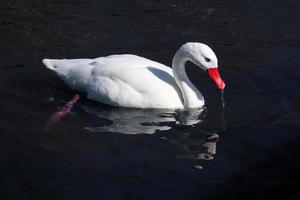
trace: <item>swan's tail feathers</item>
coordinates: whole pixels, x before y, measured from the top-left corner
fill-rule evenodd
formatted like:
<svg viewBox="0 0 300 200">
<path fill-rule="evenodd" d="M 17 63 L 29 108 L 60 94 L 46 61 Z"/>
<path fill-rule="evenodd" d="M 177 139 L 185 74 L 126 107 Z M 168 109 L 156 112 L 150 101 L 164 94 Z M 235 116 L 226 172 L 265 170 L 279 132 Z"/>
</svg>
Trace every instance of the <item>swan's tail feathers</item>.
<svg viewBox="0 0 300 200">
<path fill-rule="evenodd" d="M 65 65 L 64 64 L 62 60 L 56 59 L 43 59 L 42 62 L 47 68 L 55 72 L 60 75 L 66 75 L 66 73 L 69 67 Z"/>
<path fill-rule="evenodd" d="M 55 64 L 54 66 L 52 62 L 51 61 L 53 60 L 49 59 L 43 59 L 42 62 L 48 69 L 53 70 L 55 71 L 55 67 L 56 69 Z"/>
</svg>

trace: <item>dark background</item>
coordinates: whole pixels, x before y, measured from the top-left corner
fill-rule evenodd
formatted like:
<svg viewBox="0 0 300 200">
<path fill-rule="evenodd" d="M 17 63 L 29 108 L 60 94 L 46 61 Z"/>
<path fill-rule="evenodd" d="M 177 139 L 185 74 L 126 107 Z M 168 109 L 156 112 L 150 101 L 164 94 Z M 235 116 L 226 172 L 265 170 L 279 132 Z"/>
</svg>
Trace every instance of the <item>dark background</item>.
<svg viewBox="0 0 300 200">
<path fill-rule="evenodd" d="M 1 0 L 0 5 L 0 199 L 205 199 L 300 199 L 298 189 L 300 180 L 299 143 L 300 114 L 299 71 L 300 35 L 299 22 L 300 2 L 296 0 L 274 1 L 247 1 L 157 0 L 116 1 L 108 0 L 55 0 L 51 1 L 33 0 Z M 108 124 L 108 120 L 96 118 L 79 107 L 54 130 L 47 131 L 44 126 L 49 116 L 76 93 L 71 91 L 53 74 L 40 63 L 42 58 L 90 58 L 120 53 L 128 53 L 137 54 L 170 65 L 174 54 L 181 44 L 190 41 L 194 41 L 206 43 L 213 48 L 219 60 L 221 73 L 226 83 L 225 98 L 225 127 L 218 121 L 220 116 L 219 106 L 220 95 L 204 74 L 191 67 L 190 74 L 191 78 L 196 85 L 200 85 L 207 102 L 207 116 L 202 124 L 194 127 L 180 127 L 173 125 L 171 130 L 151 135 L 141 135 L 131 136 L 114 133 L 90 133 L 82 127 L 93 125 L 101 126 Z M 218 152 L 214 160 L 206 161 L 196 161 L 192 159 L 179 159 L 180 147 L 202 139 L 207 131 L 217 133 L 220 137 L 218 144 Z M 82 97 L 81 104 L 102 109 L 113 109 L 100 106 Z M 204 167 L 200 171 L 192 167 L 197 163 Z M 193 134 L 187 140 L 182 137 L 186 132 Z M 160 138 L 167 138 L 168 143 Z"/>
</svg>

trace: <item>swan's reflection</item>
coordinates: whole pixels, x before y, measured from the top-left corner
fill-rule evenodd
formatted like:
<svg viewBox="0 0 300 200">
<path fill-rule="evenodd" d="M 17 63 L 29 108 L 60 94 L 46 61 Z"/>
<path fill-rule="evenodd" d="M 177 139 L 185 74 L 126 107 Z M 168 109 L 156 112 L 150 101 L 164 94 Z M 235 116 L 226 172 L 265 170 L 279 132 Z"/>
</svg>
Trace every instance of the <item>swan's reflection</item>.
<svg viewBox="0 0 300 200">
<path fill-rule="evenodd" d="M 108 119 L 112 123 L 106 126 L 92 127 L 85 127 L 86 130 L 93 132 L 116 132 L 124 134 L 152 134 L 158 131 L 168 130 L 177 125 L 191 126 L 199 123 L 203 120 L 206 114 L 206 109 L 176 110 L 178 111 L 170 110 L 161 110 L 155 109 L 151 110 L 145 109 L 139 109 L 117 108 L 103 109 L 85 106 L 81 106 L 85 111 L 100 118 Z M 177 158 L 209 160 L 213 159 L 216 153 L 216 144 L 219 138 L 218 134 L 205 132 L 199 130 L 195 131 L 193 128 L 189 131 L 185 130 L 190 128 L 185 127 L 183 131 L 172 131 L 162 137 L 166 141 L 176 147 L 178 151 Z"/>
<path fill-rule="evenodd" d="M 118 108 L 112 108 L 107 110 L 99 109 L 92 107 L 85 106 L 81 106 L 85 111 L 98 117 L 103 118 L 109 120 L 112 124 L 107 126 L 95 127 L 85 127 L 85 129 L 94 132 L 116 132 L 126 134 L 152 134 L 158 131 L 168 130 L 172 128 L 175 124 L 188 125 L 194 125 L 200 123 L 205 114 L 205 108 L 200 109 L 180 110 L 179 111 L 159 109 L 140 109 Z"/>
<path fill-rule="evenodd" d="M 186 133 L 180 134 L 176 134 L 168 137 L 164 137 L 165 140 L 177 147 L 179 154 L 176 156 L 179 158 L 190 159 L 194 159 L 209 160 L 213 159 L 216 154 L 216 145 L 219 139 L 219 135 L 215 133 L 209 133 L 199 134 L 198 132 L 196 136 L 190 133 L 184 132 Z"/>
</svg>

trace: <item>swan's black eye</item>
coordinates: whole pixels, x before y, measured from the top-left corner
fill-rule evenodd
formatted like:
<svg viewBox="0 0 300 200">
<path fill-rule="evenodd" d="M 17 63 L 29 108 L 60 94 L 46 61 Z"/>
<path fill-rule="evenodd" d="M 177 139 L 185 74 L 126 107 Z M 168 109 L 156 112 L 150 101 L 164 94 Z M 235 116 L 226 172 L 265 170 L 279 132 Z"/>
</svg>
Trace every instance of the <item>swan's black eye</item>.
<svg viewBox="0 0 300 200">
<path fill-rule="evenodd" d="M 212 61 L 211 60 L 211 59 L 205 57 L 205 61 L 208 62 Z"/>
</svg>

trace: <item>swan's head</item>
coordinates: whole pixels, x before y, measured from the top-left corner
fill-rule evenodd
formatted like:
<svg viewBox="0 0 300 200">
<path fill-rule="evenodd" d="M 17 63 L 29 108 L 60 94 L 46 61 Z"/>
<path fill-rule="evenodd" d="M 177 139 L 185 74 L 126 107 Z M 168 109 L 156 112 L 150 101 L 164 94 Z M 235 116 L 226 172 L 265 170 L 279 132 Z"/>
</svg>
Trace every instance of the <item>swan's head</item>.
<svg viewBox="0 0 300 200">
<path fill-rule="evenodd" d="M 225 88 L 225 84 L 221 77 L 220 76 L 218 70 L 218 60 L 215 54 L 212 49 L 208 46 L 202 43 L 193 42 L 189 42 L 182 45 L 182 46 L 179 51 L 179 52 L 183 53 L 187 60 L 190 61 L 204 70 L 207 71 L 210 77 L 215 83 L 219 89 L 223 90 Z"/>
</svg>

